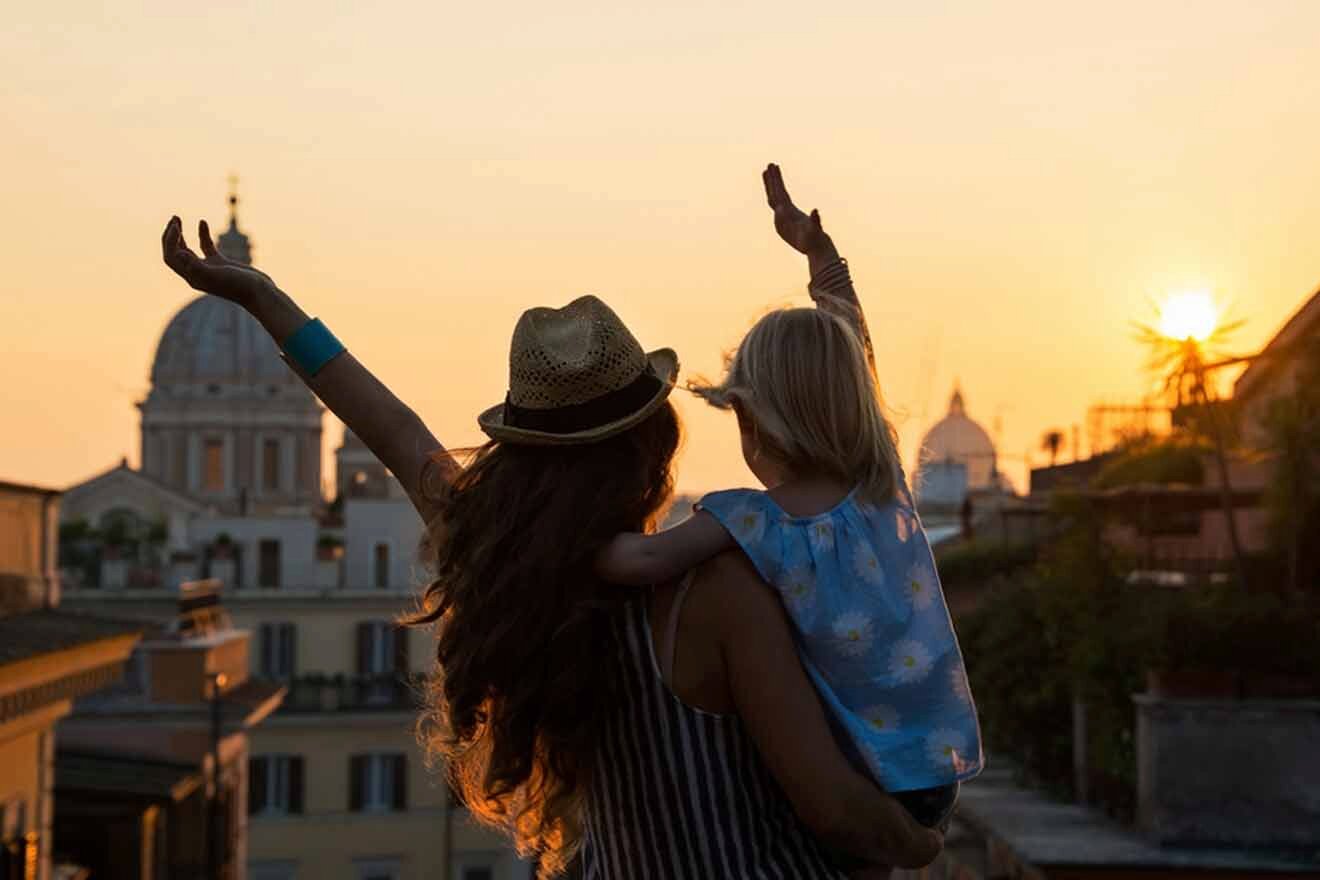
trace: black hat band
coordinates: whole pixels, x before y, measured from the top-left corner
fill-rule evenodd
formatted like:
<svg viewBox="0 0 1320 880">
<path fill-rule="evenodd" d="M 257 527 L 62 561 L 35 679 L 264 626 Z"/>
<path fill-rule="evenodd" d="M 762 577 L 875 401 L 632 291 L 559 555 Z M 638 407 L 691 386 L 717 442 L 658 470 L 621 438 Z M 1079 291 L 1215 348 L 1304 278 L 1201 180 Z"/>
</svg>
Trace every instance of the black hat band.
<svg viewBox="0 0 1320 880">
<path fill-rule="evenodd" d="M 504 408 L 504 426 L 546 433 L 568 435 L 590 430 L 616 422 L 640 410 L 662 390 L 663 384 L 649 363 L 643 372 L 628 385 L 578 404 L 569 404 L 548 409 L 525 408 L 512 404 L 507 394 Z"/>
</svg>

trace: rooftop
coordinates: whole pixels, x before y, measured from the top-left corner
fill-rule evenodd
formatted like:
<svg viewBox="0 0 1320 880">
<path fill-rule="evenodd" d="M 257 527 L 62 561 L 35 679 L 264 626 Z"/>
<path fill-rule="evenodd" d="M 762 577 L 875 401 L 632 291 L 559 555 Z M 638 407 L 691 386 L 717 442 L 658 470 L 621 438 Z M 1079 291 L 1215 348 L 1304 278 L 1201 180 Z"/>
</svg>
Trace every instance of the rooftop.
<svg viewBox="0 0 1320 880">
<path fill-rule="evenodd" d="M 985 773 L 963 787 L 959 805 L 959 817 L 980 832 L 1005 844 L 1019 862 L 1044 869 L 1049 867 L 1154 869 L 1200 871 L 1320 873 L 1320 852 L 1303 853 L 1243 848 L 1162 847 L 1146 840 L 1140 833 L 1109 818 L 1097 809 L 1051 800 L 1040 793 L 1020 786 L 1014 781 L 1012 769 L 997 761 Z"/>
<path fill-rule="evenodd" d="M 0 618 L 0 665 L 7 664 L 96 642 L 142 632 L 143 623 L 48 609 L 43 609 Z"/>
</svg>

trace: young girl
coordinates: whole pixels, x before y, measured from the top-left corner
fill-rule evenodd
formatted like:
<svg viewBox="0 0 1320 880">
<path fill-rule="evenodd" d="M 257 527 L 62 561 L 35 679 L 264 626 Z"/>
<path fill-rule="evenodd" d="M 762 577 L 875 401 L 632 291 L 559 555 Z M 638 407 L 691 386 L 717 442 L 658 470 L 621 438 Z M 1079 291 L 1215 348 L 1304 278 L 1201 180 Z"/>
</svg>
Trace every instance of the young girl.
<svg viewBox="0 0 1320 880">
<path fill-rule="evenodd" d="M 786 309 L 768 313 L 745 335 L 719 384 L 691 383 L 688 388 L 715 407 L 732 409 L 737 417 L 745 461 L 767 491 L 731 490 L 705 495 L 691 519 L 654 535 L 620 534 L 597 557 L 598 572 L 609 581 L 639 586 L 669 581 L 725 549 L 739 547 L 778 594 L 799 633 L 802 660 L 851 755 L 921 823 L 934 828 L 946 823 L 957 799 L 958 783 L 979 774 L 983 763 L 978 724 L 960 653 L 929 546 L 901 471 L 893 429 L 882 412 L 869 336 L 846 267 L 822 229 L 818 213 L 804 214 L 789 199 L 778 168 L 772 164 L 763 175 L 779 235 L 809 258 L 816 309 Z"/>
</svg>

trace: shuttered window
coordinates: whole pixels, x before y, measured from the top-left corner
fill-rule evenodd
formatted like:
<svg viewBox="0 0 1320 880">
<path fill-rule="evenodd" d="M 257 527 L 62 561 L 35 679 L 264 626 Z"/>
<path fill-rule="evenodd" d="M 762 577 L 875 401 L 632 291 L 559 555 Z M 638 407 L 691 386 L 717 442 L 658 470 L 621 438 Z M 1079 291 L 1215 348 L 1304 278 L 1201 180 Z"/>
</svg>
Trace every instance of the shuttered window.
<svg viewBox="0 0 1320 880">
<path fill-rule="evenodd" d="M 249 761 L 248 812 L 252 815 L 302 814 L 303 810 L 304 773 L 302 756 L 282 754 L 254 755 Z"/>
<path fill-rule="evenodd" d="M 261 539 L 258 545 L 258 585 L 263 588 L 278 588 L 281 584 L 281 542 L 276 539 Z"/>
<path fill-rule="evenodd" d="M 260 624 L 258 631 L 258 667 L 261 677 L 284 681 L 294 678 L 297 673 L 297 631 L 295 623 L 288 623 L 267 622 Z"/>
<path fill-rule="evenodd" d="M 374 753 L 351 756 L 350 761 L 350 811 L 358 812 L 402 811 L 407 809 L 407 757 L 401 753 Z"/>
<path fill-rule="evenodd" d="M 377 678 L 391 675 L 400 678 L 406 678 L 409 673 L 408 650 L 408 630 L 388 621 L 363 621 L 358 625 L 357 648 L 357 673 L 364 678 Z"/>
</svg>

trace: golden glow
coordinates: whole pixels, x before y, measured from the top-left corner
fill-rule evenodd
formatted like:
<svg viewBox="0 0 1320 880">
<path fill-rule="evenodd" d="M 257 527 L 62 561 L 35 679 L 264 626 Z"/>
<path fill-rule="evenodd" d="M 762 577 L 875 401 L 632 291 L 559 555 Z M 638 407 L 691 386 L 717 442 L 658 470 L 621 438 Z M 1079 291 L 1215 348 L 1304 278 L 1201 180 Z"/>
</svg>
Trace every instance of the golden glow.
<svg viewBox="0 0 1320 880">
<path fill-rule="evenodd" d="M 1220 309 L 1208 291 L 1196 290 L 1171 295 L 1159 306 L 1158 330 L 1171 339 L 1203 341 L 1211 336 L 1219 323 Z"/>
<path fill-rule="evenodd" d="M 195 245 L 197 218 L 227 226 L 227 173 L 240 174 L 239 224 L 252 238 L 256 263 L 325 323 L 451 447 L 480 445 L 475 415 L 506 396 L 509 336 L 522 309 L 597 293 L 650 348 L 675 347 L 688 377 L 718 377 L 723 356 L 771 303 L 805 305 L 806 261 L 777 240 L 760 186 L 764 163 L 779 162 L 800 205 L 819 208 L 863 295 L 876 339 L 881 387 L 897 418 L 908 463 L 961 375 L 971 417 L 988 426 L 1004 411 L 996 441 L 1009 476 L 1021 482 L 1045 426 L 1075 424 L 1102 395 L 1135 400 L 1148 390 L 1147 349 L 1131 339 L 1131 318 L 1152 316 L 1147 294 L 1199 287 L 1240 292 L 1250 320 L 1233 347 L 1257 350 L 1320 280 L 1320 235 L 1315 154 L 1320 114 L 1295 112 L 1314 103 L 1320 3 L 1228 4 L 1115 4 L 1101 12 L 1045 0 L 1000 4 L 883 4 L 844 0 L 800 28 L 800 2 L 728 3 L 399 4 L 402 14 L 382 14 L 376 4 L 181 4 L 149 0 L 140 4 L 25 5 L 22 27 L 0 27 L 0 114 L 6 166 L 0 232 L 6 255 L 0 314 L 0 478 L 64 487 L 139 456 L 141 401 L 161 330 L 194 294 L 159 262 L 158 240 L 167 217 L 179 212 Z M 751 485 L 733 417 L 675 392 L 687 436 L 677 482 L 687 492 Z M 340 426 L 326 419 L 324 457 L 330 479 Z"/>
</svg>

